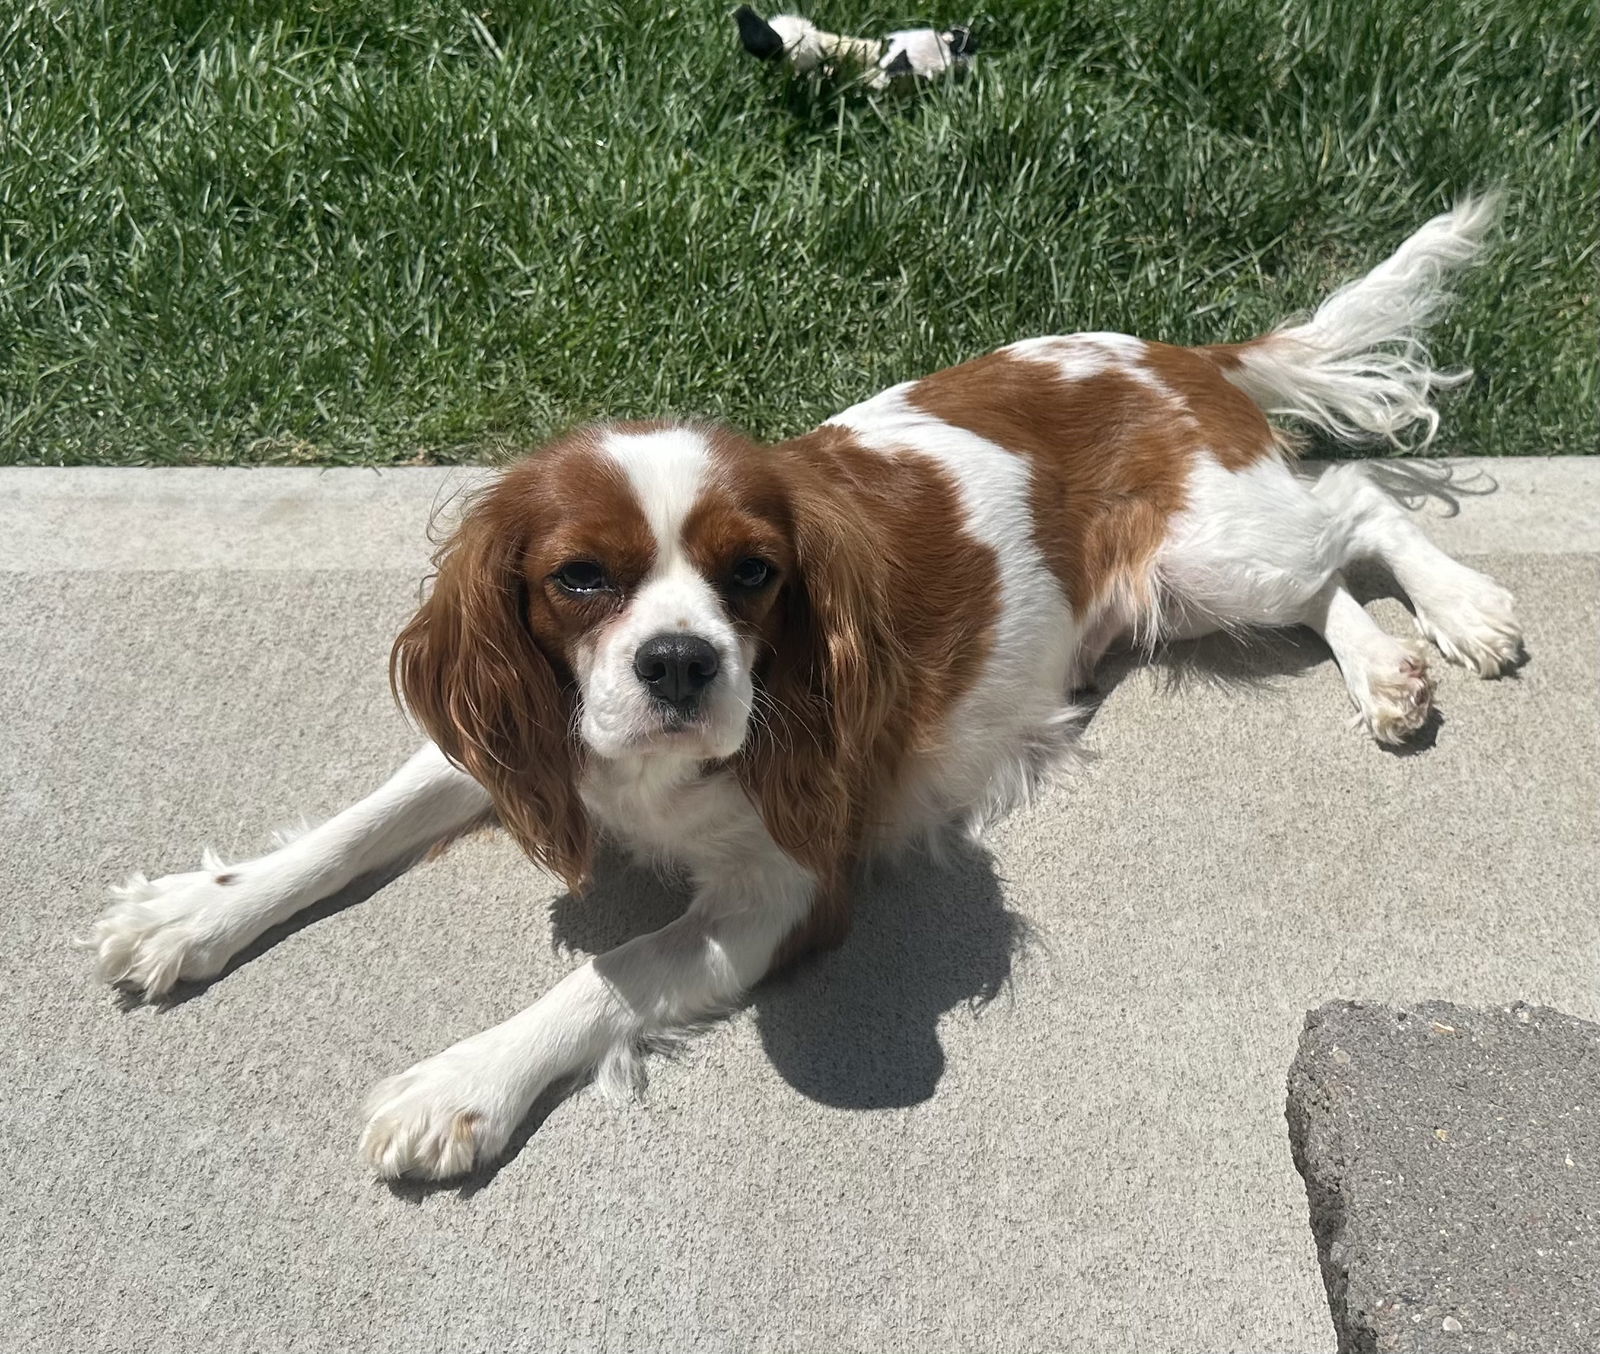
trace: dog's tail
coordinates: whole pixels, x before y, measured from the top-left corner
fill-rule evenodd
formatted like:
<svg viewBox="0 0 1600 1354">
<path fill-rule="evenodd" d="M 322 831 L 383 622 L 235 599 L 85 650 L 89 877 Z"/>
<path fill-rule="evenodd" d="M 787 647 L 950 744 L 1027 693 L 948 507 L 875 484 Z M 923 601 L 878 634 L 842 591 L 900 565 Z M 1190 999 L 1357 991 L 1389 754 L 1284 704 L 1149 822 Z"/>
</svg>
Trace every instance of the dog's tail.
<svg viewBox="0 0 1600 1354">
<path fill-rule="evenodd" d="M 1365 276 L 1338 289 L 1305 322 L 1290 322 L 1251 342 L 1205 348 L 1229 380 L 1270 415 L 1291 417 L 1344 441 L 1383 438 L 1400 446 L 1400 433 L 1418 424 L 1427 425 L 1419 446 L 1432 440 L 1440 419 L 1430 400 L 1434 391 L 1469 380 L 1471 371 L 1438 371 L 1433 366 L 1421 334 L 1448 306 L 1447 273 L 1472 259 L 1499 212 L 1497 193 L 1462 200 L 1453 210 L 1433 218 L 1402 243 L 1397 251 Z"/>
</svg>

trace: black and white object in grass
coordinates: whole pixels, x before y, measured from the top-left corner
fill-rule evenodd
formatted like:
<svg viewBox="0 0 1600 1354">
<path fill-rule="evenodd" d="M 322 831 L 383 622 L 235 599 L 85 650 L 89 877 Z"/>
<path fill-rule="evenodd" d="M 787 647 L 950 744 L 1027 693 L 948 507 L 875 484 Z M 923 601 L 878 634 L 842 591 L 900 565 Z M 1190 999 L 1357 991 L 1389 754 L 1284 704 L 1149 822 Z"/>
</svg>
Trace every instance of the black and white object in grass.
<svg viewBox="0 0 1600 1354">
<path fill-rule="evenodd" d="M 857 75 L 866 87 L 881 90 L 897 79 L 916 78 L 931 79 L 950 72 L 966 70 L 977 47 L 969 29 L 958 26 L 943 30 L 928 28 L 894 31 L 881 38 L 852 37 L 823 31 L 802 17 L 784 13 L 765 20 L 748 5 L 740 6 L 734 15 L 744 49 L 762 60 L 780 60 L 795 75 L 819 71 L 831 75 Z"/>
</svg>

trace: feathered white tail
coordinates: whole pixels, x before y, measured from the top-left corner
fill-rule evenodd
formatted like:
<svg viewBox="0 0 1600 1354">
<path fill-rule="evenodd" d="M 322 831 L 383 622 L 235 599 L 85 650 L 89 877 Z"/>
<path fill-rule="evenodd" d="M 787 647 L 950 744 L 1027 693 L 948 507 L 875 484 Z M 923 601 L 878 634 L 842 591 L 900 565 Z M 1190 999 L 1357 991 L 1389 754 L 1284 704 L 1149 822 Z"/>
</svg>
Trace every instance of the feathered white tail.
<svg viewBox="0 0 1600 1354">
<path fill-rule="evenodd" d="M 1255 341 L 1216 352 L 1227 378 L 1269 414 L 1295 418 L 1347 441 L 1380 436 L 1399 446 L 1401 432 L 1419 423 L 1427 425 L 1420 446 L 1432 441 L 1440 418 L 1431 403 L 1432 392 L 1468 380 L 1471 371 L 1435 371 L 1420 335 L 1450 303 L 1445 274 L 1471 260 L 1498 213 L 1497 193 L 1462 201 L 1453 211 L 1434 217 L 1366 276 L 1339 289 L 1305 322 L 1287 324 Z"/>
</svg>

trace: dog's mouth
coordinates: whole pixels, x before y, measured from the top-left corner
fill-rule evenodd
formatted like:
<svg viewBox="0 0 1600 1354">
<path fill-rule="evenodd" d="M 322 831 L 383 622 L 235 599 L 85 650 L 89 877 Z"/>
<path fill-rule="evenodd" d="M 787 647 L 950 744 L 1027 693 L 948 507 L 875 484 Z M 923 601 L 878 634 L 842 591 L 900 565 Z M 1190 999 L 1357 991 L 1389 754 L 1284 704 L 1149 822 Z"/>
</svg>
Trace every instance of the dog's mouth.
<svg viewBox="0 0 1600 1354">
<path fill-rule="evenodd" d="M 712 718 L 710 712 L 703 709 L 685 712 L 664 709 L 658 713 L 653 727 L 642 732 L 635 744 L 635 751 L 644 755 L 655 753 L 676 756 L 691 755 L 704 758 L 721 759 L 734 755 L 743 744 L 746 731 L 744 724 L 735 729 L 728 728 L 725 721 Z"/>
<path fill-rule="evenodd" d="M 626 712 L 601 709 L 596 718 L 586 712 L 580 720 L 579 735 L 591 753 L 606 761 L 637 759 L 724 759 L 737 753 L 749 735 L 751 710 L 748 703 L 709 693 L 705 699 L 680 703 L 658 700 L 634 703 Z"/>
<path fill-rule="evenodd" d="M 702 711 L 686 712 L 669 709 L 660 709 L 652 713 L 630 741 L 630 752 L 647 755 L 653 752 L 681 752 L 700 744 L 710 744 L 712 732 L 709 722 Z"/>
</svg>

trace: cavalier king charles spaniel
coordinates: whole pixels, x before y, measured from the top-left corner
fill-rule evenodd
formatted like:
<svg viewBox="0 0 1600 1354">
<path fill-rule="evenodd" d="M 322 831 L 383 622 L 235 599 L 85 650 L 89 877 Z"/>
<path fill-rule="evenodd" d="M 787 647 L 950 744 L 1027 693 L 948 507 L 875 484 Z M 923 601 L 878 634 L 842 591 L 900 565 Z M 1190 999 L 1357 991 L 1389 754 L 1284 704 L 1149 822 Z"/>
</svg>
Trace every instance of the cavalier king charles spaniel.
<svg viewBox="0 0 1600 1354">
<path fill-rule="evenodd" d="M 1443 273 L 1471 257 L 1494 212 L 1481 198 L 1429 222 L 1368 276 L 1339 290 L 1308 318 L 1247 342 L 1186 348 L 1104 332 L 1030 339 L 874 396 L 787 443 L 760 446 L 726 427 L 686 422 L 583 427 L 540 449 L 481 491 L 436 559 L 434 586 L 393 646 L 392 683 L 431 741 L 373 795 L 260 859 L 127 883 L 84 940 L 104 979 L 158 998 L 181 980 L 207 980 L 261 933 L 369 872 L 411 860 L 482 822 L 499 822 L 535 862 L 582 891 L 601 834 L 693 881 L 693 901 L 675 922 L 584 963 L 528 1008 L 377 1085 L 366 1105 L 362 1155 L 384 1177 L 450 1178 L 496 1159 L 540 1092 L 585 1073 L 618 1088 L 635 1081 L 642 1049 L 729 1008 L 776 966 L 847 935 L 854 877 L 868 855 L 993 818 L 1070 749 L 1081 722 L 1071 700 L 1107 648 L 1251 626 L 1309 625 L 1328 641 L 1362 726 L 1381 744 L 1401 744 L 1428 720 L 1434 688 L 1421 644 L 1380 630 L 1344 584 L 1345 567 L 1369 559 L 1389 569 L 1409 598 L 1421 633 L 1446 657 L 1491 678 L 1518 660 L 1521 637 L 1506 590 L 1443 554 L 1355 462 L 1303 475 L 1275 415 L 1347 440 L 1436 427 L 1431 392 L 1466 377 L 1434 371 L 1418 335 L 1444 303 Z"/>
</svg>

